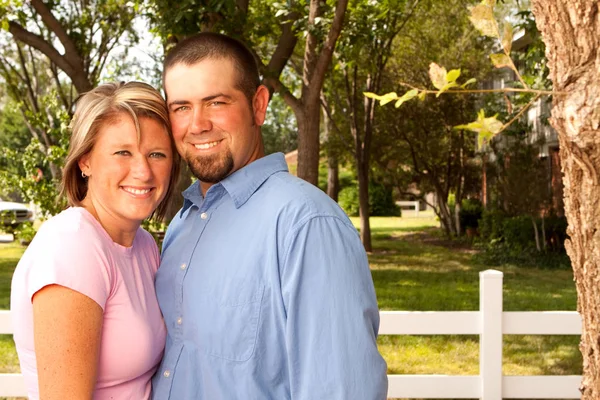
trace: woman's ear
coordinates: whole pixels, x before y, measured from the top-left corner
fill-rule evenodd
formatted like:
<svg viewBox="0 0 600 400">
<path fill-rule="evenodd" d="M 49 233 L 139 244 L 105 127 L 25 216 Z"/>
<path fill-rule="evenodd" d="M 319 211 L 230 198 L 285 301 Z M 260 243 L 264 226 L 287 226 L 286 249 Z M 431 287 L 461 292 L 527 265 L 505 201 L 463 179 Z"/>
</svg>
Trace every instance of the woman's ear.
<svg viewBox="0 0 600 400">
<path fill-rule="evenodd" d="M 78 165 L 83 174 L 84 174 L 89 177 L 91 174 L 90 158 L 90 154 L 89 152 L 80 157 L 78 161 Z"/>
</svg>

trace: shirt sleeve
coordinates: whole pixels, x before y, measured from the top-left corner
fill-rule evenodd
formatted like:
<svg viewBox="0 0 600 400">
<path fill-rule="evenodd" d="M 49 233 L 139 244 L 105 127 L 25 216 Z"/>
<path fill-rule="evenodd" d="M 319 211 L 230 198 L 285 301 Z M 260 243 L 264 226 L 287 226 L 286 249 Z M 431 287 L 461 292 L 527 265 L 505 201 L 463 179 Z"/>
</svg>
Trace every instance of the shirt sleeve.
<svg viewBox="0 0 600 400">
<path fill-rule="evenodd" d="M 56 232 L 48 232 L 42 237 L 36 237 L 35 244 L 28 261 L 28 269 L 26 280 L 27 293 L 31 300 L 34 294 L 44 287 L 49 285 L 56 284 L 76 291 L 94 300 L 104 310 L 106 302 L 111 293 L 113 272 L 106 253 L 102 248 L 100 239 L 96 240 L 89 236 L 89 232 L 78 231 L 56 234 Z"/>
<path fill-rule="evenodd" d="M 355 229 L 337 217 L 314 217 L 303 224 L 294 232 L 286 253 L 282 275 L 282 290 L 287 315 L 286 336 L 292 399 L 369 400 L 387 398 L 387 385 L 386 364 L 378 351 L 376 341 L 379 324 L 379 313 L 371 275 L 366 254 Z"/>
</svg>

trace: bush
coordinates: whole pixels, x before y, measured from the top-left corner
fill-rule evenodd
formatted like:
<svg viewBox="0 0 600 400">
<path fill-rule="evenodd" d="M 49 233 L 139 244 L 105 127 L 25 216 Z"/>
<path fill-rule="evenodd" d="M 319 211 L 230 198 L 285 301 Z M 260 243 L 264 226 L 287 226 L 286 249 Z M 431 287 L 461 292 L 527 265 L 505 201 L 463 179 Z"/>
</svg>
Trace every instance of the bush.
<svg viewBox="0 0 600 400">
<path fill-rule="evenodd" d="M 483 210 L 480 220 L 478 221 L 479 231 L 481 238 L 485 241 L 492 241 L 501 239 L 503 236 L 503 224 L 506 217 L 504 213 L 501 210 L 494 209 L 490 210 Z"/>
<path fill-rule="evenodd" d="M 350 216 L 359 216 L 359 209 L 358 190 L 357 186 L 349 186 L 344 188 L 339 192 L 338 199 L 338 203 L 343 210 Z"/>
<path fill-rule="evenodd" d="M 395 203 L 393 196 L 392 189 L 380 184 L 373 183 L 369 185 L 369 203 L 370 215 L 375 216 L 400 216 L 400 208 Z"/>
<path fill-rule="evenodd" d="M 20 244 L 27 245 L 32 241 L 34 237 L 37 232 L 33 226 L 33 222 L 28 221 L 21 224 L 16 228 L 13 233 L 15 238 L 19 240 Z"/>
<path fill-rule="evenodd" d="M 482 216 L 483 209 L 482 205 L 480 201 L 476 199 L 464 199 L 461 203 L 461 209 L 459 213 L 459 216 L 461 227 L 465 228 L 478 228 L 480 220 Z"/>
<path fill-rule="evenodd" d="M 373 183 L 369 185 L 369 212 L 371 216 L 400 216 L 400 208 L 395 204 L 392 193 L 392 190 L 380 184 Z M 359 216 L 359 209 L 358 186 L 356 185 L 346 187 L 339 192 L 338 203 L 349 216 Z"/>
<path fill-rule="evenodd" d="M 503 238 L 505 243 L 510 247 L 517 250 L 522 250 L 528 248 L 535 247 L 535 232 L 530 216 L 518 216 L 516 217 L 506 218 L 503 222 Z M 541 238 L 541 232 L 539 232 L 540 236 Z"/>
</svg>

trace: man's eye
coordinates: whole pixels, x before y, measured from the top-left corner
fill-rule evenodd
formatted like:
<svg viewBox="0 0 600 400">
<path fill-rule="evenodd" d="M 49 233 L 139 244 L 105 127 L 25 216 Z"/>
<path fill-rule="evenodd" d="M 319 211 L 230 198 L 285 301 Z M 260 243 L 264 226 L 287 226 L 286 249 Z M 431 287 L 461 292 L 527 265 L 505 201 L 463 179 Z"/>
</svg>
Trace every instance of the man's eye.
<svg viewBox="0 0 600 400">
<path fill-rule="evenodd" d="M 180 112 L 189 110 L 191 108 L 188 106 L 181 106 L 177 107 L 172 111 L 176 112 Z"/>
<path fill-rule="evenodd" d="M 218 101 L 213 101 L 208 104 L 212 106 L 217 106 L 225 104 L 224 102 Z"/>
</svg>

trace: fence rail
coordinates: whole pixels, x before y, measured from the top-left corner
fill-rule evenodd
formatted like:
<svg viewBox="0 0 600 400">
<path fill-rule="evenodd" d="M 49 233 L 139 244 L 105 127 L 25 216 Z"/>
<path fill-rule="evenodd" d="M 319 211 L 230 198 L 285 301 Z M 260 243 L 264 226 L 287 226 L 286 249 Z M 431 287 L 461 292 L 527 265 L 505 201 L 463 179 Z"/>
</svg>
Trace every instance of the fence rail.
<svg viewBox="0 0 600 400">
<path fill-rule="evenodd" d="M 480 311 L 446 312 L 381 311 L 380 335 L 480 335 L 480 368 L 479 375 L 460 376 L 438 375 L 388 375 L 389 381 L 388 398 L 439 398 L 499 400 L 503 399 L 580 399 L 579 387 L 582 376 L 502 376 L 502 335 L 581 335 L 581 318 L 577 312 L 560 311 L 528 312 L 502 312 L 502 284 L 503 274 L 497 270 L 480 271 Z M 26 391 L 21 374 L 0 374 L 0 395 L 9 397 L 26 396 Z M 12 334 L 12 330 L 9 311 L 0 311 L 0 334 Z"/>
</svg>

